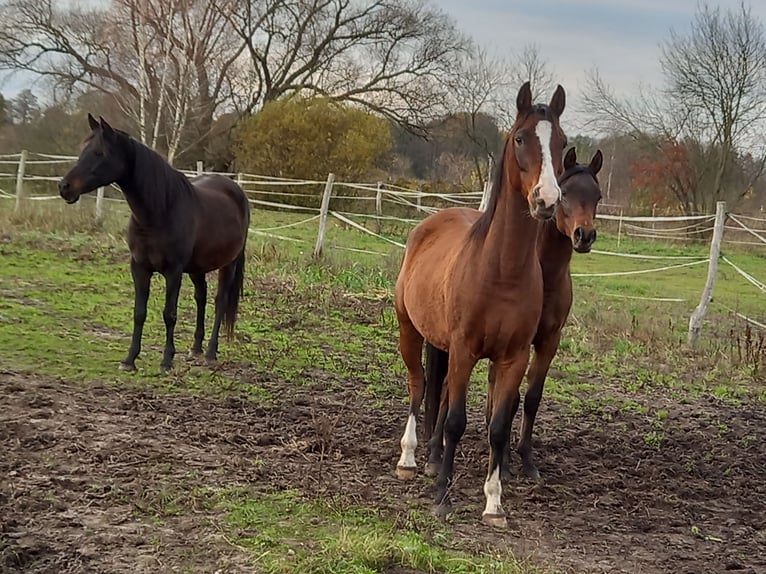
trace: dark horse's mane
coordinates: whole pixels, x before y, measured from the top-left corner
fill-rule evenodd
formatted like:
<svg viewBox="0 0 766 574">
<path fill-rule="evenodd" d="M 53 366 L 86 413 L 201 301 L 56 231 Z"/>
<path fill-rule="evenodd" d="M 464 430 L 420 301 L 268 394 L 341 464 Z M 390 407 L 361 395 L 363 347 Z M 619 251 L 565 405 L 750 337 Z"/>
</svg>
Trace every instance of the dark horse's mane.
<svg viewBox="0 0 766 574">
<path fill-rule="evenodd" d="M 480 217 L 472 226 L 469 237 L 473 239 L 484 239 L 489 231 L 490 225 L 496 210 L 502 186 L 507 149 L 515 130 L 515 125 L 506 138 L 500 159 L 500 161 L 496 164 L 493 176 L 493 182 L 488 203 L 485 210 Z M 521 123 L 534 114 L 538 114 L 549 120 L 553 119 L 548 105 L 536 104 L 526 114 Z"/>
<path fill-rule="evenodd" d="M 574 165 L 568 169 L 559 177 L 558 181 L 560 185 L 570 178 L 581 173 L 589 173 L 594 179 L 598 184 L 598 179 L 596 175 L 591 172 L 589 164 L 578 164 L 580 163 Z"/>
<path fill-rule="evenodd" d="M 178 199 L 187 201 L 196 199 L 196 190 L 185 175 L 173 167 L 156 151 L 138 141 L 126 132 L 113 128 L 118 137 L 118 145 L 123 147 L 130 161 L 131 183 L 135 192 L 140 192 L 147 211 L 155 215 L 164 215 L 173 207 Z"/>
</svg>

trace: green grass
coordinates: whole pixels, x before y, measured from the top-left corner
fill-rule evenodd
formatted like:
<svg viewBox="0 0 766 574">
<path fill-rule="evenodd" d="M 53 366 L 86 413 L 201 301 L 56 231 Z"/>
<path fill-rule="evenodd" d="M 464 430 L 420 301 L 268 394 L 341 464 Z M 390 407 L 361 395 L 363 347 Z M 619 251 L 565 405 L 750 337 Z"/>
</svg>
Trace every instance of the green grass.
<svg viewBox="0 0 766 574">
<path fill-rule="evenodd" d="M 426 514 L 415 510 L 392 517 L 383 517 L 377 510 L 350 506 L 331 500 L 304 500 L 297 492 L 288 492 L 254 495 L 245 491 L 227 490 L 216 495 L 227 512 L 227 521 L 237 530 L 236 542 L 252 551 L 264 573 L 285 574 L 292 572 L 323 574 L 370 574 L 398 569 L 407 569 L 422 572 L 441 572 L 445 574 L 498 573 L 516 574 L 536 571 L 521 564 L 507 552 L 464 552 L 455 547 L 447 527 Z"/>
<path fill-rule="evenodd" d="M 0 345 L 4 367 L 82 381 L 144 386 L 163 392 L 241 396 L 261 405 L 275 399 L 257 380 L 284 380 L 295 386 L 312 385 L 321 371 L 323 384 L 368 399 L 373 406 L 392 399 L 406 401 L 405 373 L 397 349 L 397 327 L 392 308 L 392 292 L 402 249 L 330 220 L 326 256 L 321 260 L 312 259 L 317 221 L 272 232 L 301 241 L 291 242 L 255 234 L 250 237 L 244 297 L 233 343 L 222 342 L 220 359 L 224 365 L 248 365 L 248 379 L 241 378 L 236 368 L 212 369 L 176 359 L 176 368 L 167 376 L 158 372 L 164 333 L 161 316 L 163 279 L 154 278 L 138 373 L 125 374 L 116 370 L 128 347 L 132 321 L 132 288 L 123 233 L 128 212 L 113 204 L 103 227 L 95 229 L 88 211 L 46 202 L 16 217 L 0 202 Z M 667 412 L 652 410 L 642 398 L 658 390 L 683 400 L 706 395 L 733 402 L 753 396 L 766 402 L 762 376 L 766 354 L 760 333 L 748 332 L 728 307 L 764 322 L 763 295 L 723 265 L 699 349 L 689 350 L 685 343 L 689 315 L 698 302 L 707 269 L 703 266 L 625 277 L 575 278 L 575 304 L 546 387 L 546 400 L 557 401 L 572 413 L 630 411 L 654 421 L 643 439 L 649 447 L 662 449 Z M 376 572 L 399 568 L 433 572 L 526 572 L 525 567 L 508 555 L 457 549 L 448 529 L 415 510 L 394 517 L 333 501 L 304 499 L 300 493 L 260 493 L 221 490 L 210 503 L 225 513 L 228 532 L 268 572 Z M 596 254 L 574 255 L 574 273 L 612 272 L 664 266 L 665 261 L 639 261 Z M 195 314 L 191 284 L 187 279 L 182 286 L 176 342 L 180 355 L 190 346 Z M 620 252 L 707 256 L 706 245 L 680 246 L 622 239 Z M 160 517 L 187 510 L 171 488 L 144 507 L 147 513 Z M 302 220 L 302 214 L 253 211 L 253 228 L 268 229 Z M 731 250 L 726 255 L 763 281 L 764 252 Z M 481 363 L 474 372 L 470 398 L 471 409 L 482 407 L 487 365 Z M 398 225 L 385 230 L 386 237 L 404 242 L 408 226 Z M 603 232 L 596 247 L 616 252 L 616 239 Z M 648 301 L 631 297 L 677 297 L 683 302 Z M 212 318 L 212 287 L 207 313 Z M 338 246 L 376 252 L 359 253 Z"/>
</svg>

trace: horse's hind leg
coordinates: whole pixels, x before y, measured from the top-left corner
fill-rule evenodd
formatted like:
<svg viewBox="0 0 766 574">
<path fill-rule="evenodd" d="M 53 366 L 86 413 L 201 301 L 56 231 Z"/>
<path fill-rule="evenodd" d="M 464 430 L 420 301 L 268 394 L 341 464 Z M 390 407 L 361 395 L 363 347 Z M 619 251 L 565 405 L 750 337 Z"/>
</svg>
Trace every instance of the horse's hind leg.
<svg viewBox="0 0 766 574">
<path fill-rule="evenodd" d="M 165 305 L 163 311 L 163 318 L 166 330 L 166 338 L 163 356 L 160 366 L 163 371 L 168 371 L 172 366 L 173 359 L 176 351 L 174 343 L 174 334 L 177 318 L 177 310 L 179 294 L 183 276 L 182 271 L 180 269 L 165 273 L 166 287 L 166 292 Z"/>
<path fill-rule="evenodd" d="M 559 345 L 561 334 L 559 330 L 535 342 L 535 355 L 528 376 L 528 385 L 524 401 L 524 412 L 520 440 L 517 447 L 517 451 L 521 455 L 523 472 L 530 478 L 540 480 L 540 473 L 533 459 L 532 438 L 533 427 L 543 392 L 545 380 L 551 363 L 557 351 Z"/>
<path fill-rule="evenodd" d="M 136 370 L 135 361 L 141 350 L 141 345 L 142 335 L 147 313 L 147 303 L 149 298 L 151 277 L 153 273 L 149 270 L 139 265 L 135 260 L 131 258 L 130 267 L 132 277 L 134 285 L 134 296 L 133 329 L 131 342 L 127 356 L 120 364 L 120 370 L 127 371 L 132 371 Z"/>
<path fill-rule="evenodd" d="M 230 284 L 234 281 L 234 264 L 231 263 L 219 270 L 217 290 L 215 301 L 215 310 L 214 321 L 210 339 L 208 345 L 208 349 L 205 357 L 208 362 L 216 362 L 219 343 L 219 334 L 224 315 L 225 309 L 227 308 Z"/>
<path fill-rule="evenodd" d="M 195 288 L 194 296 L 197 309 L 196 322 L 193 344 L 190 351 L 190 356 L 198 356 L 202 354 L 203 350 L 202 345 L 204 337 L 205 325 L 205 311 L 207 296 L 207 285 L 205 273 L 192 273 L 190 276 Z"/>
<path fill-rule="evenodd" d="M 417 472 L 415 456 L 415 450 L 417 446 L 417 421 L 425 390 L 424 379 L 424 371 L 422 363 L 422 351 L 424 338 L 415 328 L 405 313 L 401 313 L 397 310 L 400 331 L 399 346 L 400 352 L 408 372 L 408 386 L 410 401 L 410 408 L 405 430 L 400 442 L 401 448 L 401 455 L 396 468 L 396 474 L 399 479 L 406 480 L 414 478 Z"/>
</svg>

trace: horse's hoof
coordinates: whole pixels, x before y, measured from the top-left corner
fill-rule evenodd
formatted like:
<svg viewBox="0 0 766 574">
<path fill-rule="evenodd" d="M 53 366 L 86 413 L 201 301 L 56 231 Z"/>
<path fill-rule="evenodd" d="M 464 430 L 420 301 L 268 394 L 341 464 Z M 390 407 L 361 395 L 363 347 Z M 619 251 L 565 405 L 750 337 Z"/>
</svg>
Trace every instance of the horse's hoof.
<svg viewBox="0 0 766 574">
<path fill-rule="evenodd" d="M 482 516 L 482 522 L 490 526 L 497 528 L 507 528 L 507 520 L 505 515 L 495 514 L 490 514 L 484 513 Z"/>
<path fill-rule="evenodd" d="M 501 470 L 501 481 L 504 482 L 511 482 L 513 479 L 513 475 L 510 469 L 506 467 Z"/>
<path fill-rule="evenodd" d="M 187 355 L 189 359 L 195 359 L 202 355 L 203 351 L 200 349 L 190 349 Z"/>
<path fill-rule="evenodd" d="M 438 504 L 434 504 L 432 508 L 432 514 L 437 518 L 444 520 L 453 512 L 452 506 L 450 502 L 443 502 Z"/>
<path fill-rule="evenodd" d="M 160 370 L 161 374 L 165 375 L 169 373 L 172 369 L 172 364 L 170 365 L 165 365 L 161 364 L 160 366 Z"/>
<path fill-rule="evenodd" d="M 431 477 L 436 477 L 441 469 L 441 463 L 427 462 L 425 466 L 424 472 L 426 476 Z"/>
<path fill-rule="evenodd" d="M 528 478 L 536 482 L 541 482 L 541 477 L 540 472 L 534 464 L 528 465 L 523 465 L 522 470 L 523 474 Z"/>
<path fill-rule="evenodd" d="M 215 355 L 205 355 L 205 363 L 210 366 L 214 366 L 218 364 L 217 356 Z"/>
<path fill-rule="evenodd" d="M 120 371 L 127 372 L 131 372 L 136 371 L 136 369 L 135 364 L 123 362 L 120 362 L 119 367 L 118 367 Z"/>
<path fill-rule="evenodd" d="M 417 473 L 417 467 L 405 467 L 397 465 L 396 470 L 396 477 L 400 480 L 406 481 L 414 479 Z"/>
</svg>

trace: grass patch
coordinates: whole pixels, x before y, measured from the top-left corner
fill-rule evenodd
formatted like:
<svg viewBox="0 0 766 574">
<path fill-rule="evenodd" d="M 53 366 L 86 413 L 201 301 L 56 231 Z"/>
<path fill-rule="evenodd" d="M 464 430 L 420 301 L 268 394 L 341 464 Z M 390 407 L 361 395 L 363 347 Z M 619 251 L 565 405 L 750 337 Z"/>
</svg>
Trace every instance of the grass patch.
<svg viewBox="0 0 766 574">
<path fill-rule="evenodd" d="M 267 574 L 287 574 L 293 572 L 309 574 L 371 574 L 390 571 L 440 572 L 446 574 L 496 573 L 501 574 L 515 574 L 536 572 L 518 561 L 509 553 L 469 553 L 458 550 L 447 529 L 425 514 L 414 511 L 391 520 L 382 517 L 374 510 L 345 506 L 330 501 L 303 500 L 298 492 L 284 492 L 253 497 L 244 492 L 228 491 L 220 495 L 230 525 L 238 530 L 236 542 L 252 550 L 260 567 Z"/>
</svg>

